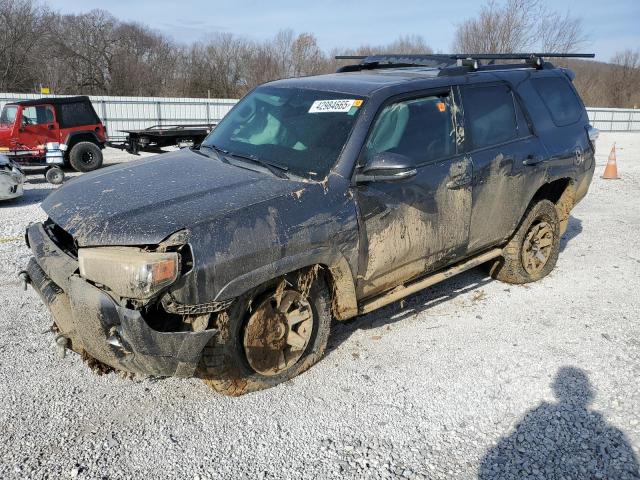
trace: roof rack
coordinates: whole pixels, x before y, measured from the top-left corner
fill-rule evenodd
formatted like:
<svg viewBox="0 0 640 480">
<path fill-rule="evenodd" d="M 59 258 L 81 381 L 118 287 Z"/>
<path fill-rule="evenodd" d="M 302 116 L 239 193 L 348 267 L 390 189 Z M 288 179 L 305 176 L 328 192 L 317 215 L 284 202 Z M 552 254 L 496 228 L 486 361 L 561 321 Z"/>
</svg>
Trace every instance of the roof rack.
<svg viewBox="0 0 640 480">
<path fill-rule="evenodd" d="M 548 68 L 553 68 L 552 64 L 545 62 L 543 58 L 594 58 L 596 54 L 590 53 L 522 53 L 492 54 L 387 54 L 365 55 L 339 55 L 334 58 L 338 60 L 360 60 L 360 63 L 341 67 L 337 72 L 343 72 L 387 68 L 398 68 L 420 66 L 441 69 L 440 75 L 458 74 L 470 71 L 476 71 L 483 67 L 495 65 L 496 60 L 523 60 L 528 67 L 537 69 Z M 499 66 L 501 68 L 522 68 L 522 64 L 508 64 Z M 481 61 L 489 61 L 483 65 Z"/>
</svg>

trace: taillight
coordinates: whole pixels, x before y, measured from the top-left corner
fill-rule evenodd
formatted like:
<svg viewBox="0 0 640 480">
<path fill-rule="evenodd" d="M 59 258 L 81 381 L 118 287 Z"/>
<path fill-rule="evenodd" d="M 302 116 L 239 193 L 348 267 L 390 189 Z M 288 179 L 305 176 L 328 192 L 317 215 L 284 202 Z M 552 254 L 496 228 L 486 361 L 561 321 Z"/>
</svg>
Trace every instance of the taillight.
<svg viewBox="0 0 640 480">
<path fill-rule="evenodd" d="M 600 131 L 596 128 L 590 125 L 588 125 L 584 128 L 586 129 L 589 141 L 594 152 L 595 154 L 596 145 L 596 141 L 599 137 L 599 135 Z"/>
</svg>

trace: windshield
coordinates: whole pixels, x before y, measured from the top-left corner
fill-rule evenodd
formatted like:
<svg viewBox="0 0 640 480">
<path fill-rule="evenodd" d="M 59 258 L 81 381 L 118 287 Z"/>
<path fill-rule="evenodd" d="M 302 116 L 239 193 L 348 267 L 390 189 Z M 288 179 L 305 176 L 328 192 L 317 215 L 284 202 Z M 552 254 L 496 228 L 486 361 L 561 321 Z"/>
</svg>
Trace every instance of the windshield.
<svg viewBox="0 0 640 480">
<path fill-rule="evenodd" d="M 2 111 L 0 115 L 0 125 L 10 126 L 14 124 L 17 112 L 17 106 L 5 106 Z"/>
<path fill-rule="evenodd" d="M 258 88 L 241 100 L 238 104 L 220 123 L 204 141 L 202 145 L 218 148 L 240 156 L 251 157 L 282 167 L 295 174 L 312 179 L 323 179 L 335 163 L 352 129 L 363 101 L 360 97 L 340 93 L 294 88 L 267 87 Z"/>
</svg>

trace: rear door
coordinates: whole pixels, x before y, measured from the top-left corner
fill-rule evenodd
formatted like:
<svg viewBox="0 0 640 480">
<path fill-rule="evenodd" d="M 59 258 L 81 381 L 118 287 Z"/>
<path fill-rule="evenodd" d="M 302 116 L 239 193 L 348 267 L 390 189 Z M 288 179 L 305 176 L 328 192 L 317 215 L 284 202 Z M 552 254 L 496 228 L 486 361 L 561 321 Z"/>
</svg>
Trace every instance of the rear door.
<svg viewBox="0 0 640 480">
<path fill-rule="evenodd" d="M 506 239 L 511 235 L 520 219 L 522 206 L 527 193 L 524 185 L 526 181 L 526 164 L 544 158 L 544 148 L 536 137 L 532 135 L 531 127 L 519 101 L 509 84 L 501 82 L 495 83 L 483 83 L 461 87 L 462 104 L 464 110 L 465 144 L 468 155 L 473 163 L 472 202 L 468 252 L 471 253 L 493 245 Z"/>
<path fill-rule="evenodd" d="M 45 144 L 48 142 L 59 142 L 59 130 L 55 115 L 55 111 L 52 105 L 38 105 L 36 106 L 27 106 L 23 107 L 20 127 L 19 132 L 19 142 L 30 148 L 35 148 L 36 146 Z"/>
<path fill-rule="evenodd" d="M 468 235 L 471 201 L 471 164 L 465 157 L 456 139 L 456 110 L 452 92 L 447 89 L 415 97 L 400 99 L 389 103 L 381 109 L 368 138 L 359 165 L 365 165 L 376 153 L 389 152 L 409 157 L 416 166 L 417 174 L 411 178 L 398 181 L 380 181 L 358 184 L 355 190 L 360 216 L 362 252 L 357 285 L 359 298 L 368 297 L 389 289 L 405 281 L 450 262 L 466 250 Z"/>
</svg>

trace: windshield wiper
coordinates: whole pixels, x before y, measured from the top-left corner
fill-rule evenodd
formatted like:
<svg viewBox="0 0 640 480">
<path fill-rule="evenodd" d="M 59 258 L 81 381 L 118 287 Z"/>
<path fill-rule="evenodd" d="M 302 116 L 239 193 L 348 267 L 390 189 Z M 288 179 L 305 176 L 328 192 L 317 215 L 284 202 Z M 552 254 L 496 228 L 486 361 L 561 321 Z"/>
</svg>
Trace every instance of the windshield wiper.
<svg viewBox="0 0 640 480">
<path fill-rule="evenodd" d="M 222 149 L 222 148 L 212 144 L 201 144 L 200 147 L 200 149 L 205 148 L 211 149 L 221 154 L 225 155 L 229 153 L 227 150 Z"/>
<path fill-rule="evenodd" d="M 251 161 L 267 169 L 274 175 L 280 178 L 287 179 L 288 177 L 287 173 L 288 167 L 273 163 L 262 160 L 255 156 L 256 155 L 240 154 L 231 152 L 227 152 L 228 155 L 238 158 Z"/>
<path fill-rule="evenodd" d="M 201 155 L 211 158 L 210 156 L 201 151 L 204 148 L 212 150 L 217 153 L 218 158 L 224 163 L 229 163 L 225 156 L 229 153 L 221 148 L 214 145 L 208 144 L 201 144 L 197 149 L 192 147 L 191 150 Z"/>
<path fill-rule="evenodd" d="M 192 147 L 188 148 L 193 152 L 202 156 L 209 158 L 211 158 L 211 157 L 198 149 Z"/>
</svg>

